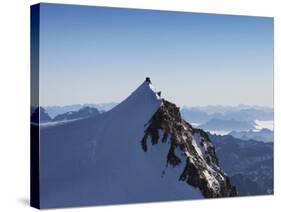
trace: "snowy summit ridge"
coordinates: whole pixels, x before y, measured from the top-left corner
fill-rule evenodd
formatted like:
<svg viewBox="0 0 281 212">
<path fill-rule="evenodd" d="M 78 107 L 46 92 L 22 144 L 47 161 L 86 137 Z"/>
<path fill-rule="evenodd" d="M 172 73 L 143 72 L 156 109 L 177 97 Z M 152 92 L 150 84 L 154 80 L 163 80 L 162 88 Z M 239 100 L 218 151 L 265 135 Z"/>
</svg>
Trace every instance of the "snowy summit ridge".
<svg viewBox="0 0 281 212">
<path fill-rule="evenodd" d="M 147 109 L 148 106 L 152 106 L 159 107 L 161 103 L 161 99 L 158 92 L 157 93 L 154 87 L 153 87 L 151 82 L 149 78 L 145 78 L 147 79 L 134 91 L 128 97 L 115 107 L 111 110 L 122 110 L 122 108 L 127 109 L 133 109 L 129 107 L 136 107 L 136 105 L 139 110 Z M 145 108 L 140 108 L 143 107 Z"/>
</svg>

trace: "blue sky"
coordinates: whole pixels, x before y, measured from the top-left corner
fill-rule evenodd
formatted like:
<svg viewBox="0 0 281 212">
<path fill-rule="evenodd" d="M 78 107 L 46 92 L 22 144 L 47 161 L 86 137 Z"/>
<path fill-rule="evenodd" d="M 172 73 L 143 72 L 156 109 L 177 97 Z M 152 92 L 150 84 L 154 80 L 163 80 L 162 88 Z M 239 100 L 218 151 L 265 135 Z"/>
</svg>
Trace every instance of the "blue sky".
<svg viewBox="0 0 281 212">
<path fill-rule="evenodd" d="M 264 17 L 232 16 L 192 13 L 94 7 L 41 4 L 40 19 L 40 105 L 64 105 L 80 103 L 120 102 L 130 94 L 139 84 L 143 82 L 146 76 L 150 76 L 155 87 L 162 91 L 163 96 L 177 104 L 190 106 L 219 104 L 224 105 L 251 104 L 273 106 L 273 19 Z"/>
</svg>

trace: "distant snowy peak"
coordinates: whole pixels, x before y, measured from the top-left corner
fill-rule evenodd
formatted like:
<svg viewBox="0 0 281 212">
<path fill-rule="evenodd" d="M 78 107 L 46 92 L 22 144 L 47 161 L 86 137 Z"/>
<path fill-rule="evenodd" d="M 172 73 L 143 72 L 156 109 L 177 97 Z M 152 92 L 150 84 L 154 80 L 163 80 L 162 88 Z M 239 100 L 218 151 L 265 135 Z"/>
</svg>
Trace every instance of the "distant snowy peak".
<svg viewBox="0 0 281 212">
<path fill-rule="evenodd" d="M 61 106 L 45 106 L 44 108 L 51 118 L 53 118 L 61 114 L 62 114 L 73 111 L 77 111 L 85 107 L 97 108 L 96 109 L 101 113 L 105 112 L 110 110 L 118 104 L 119 103 L 112 102 L 108 102 L 108 103 L 90 104 L 77 104 Z"/>
<path fill-rule="evenodd" d="M 96 108 L 90 107 L 84 107 L 77 111 L 72 111 L 61 114 L 56 116 L 53 120 L 54 121 L 61 121 L 77 119 L 83 118 L 92 117 L 99 115 L 100 113 Z"/>
<path fill-rule="evenodd" d="M 244 140 L 253 140 L 267 142 L 273 142 L 274 140 L 274 131 L 267 129 L 264 128 L 259 131 L 249 130 L 251 131 L 233 131 L 228 134 L 236 138 L 238 138 Z"/>
<path fill-rule="evenodd" d="M 204 197 L 208 198 L 217 197 L 225 197 L 236 196 L 237 194 L 235 187 L 231 185 L 230 180 L 218 165 L 218 160 L 215 151 L 215 149 L 207 134 L 202 130 L 193 128 L 192 126 L 181 118 L 180 111 L 178 107 L 174 104 L 162 99 L 162 103 L 159 109 L 153 116 L 149 122 L 141 142 L 142 147 L 145 152 L 149 151 L 148 142 L 151 142 L 152 145 L 156 145 L 160 143 L 165 144 L 170 146 L 166 158 L 166 167 L 170 166 L 175 167 L 183 163 L 184 167 L 181 174 L 178 179 L 180 181 L 184 181 L 188 184 L 200 189 Z"/>
<path fill-rule="evenodd" d="M 255 123 L 250 121 L 240 121 L 233 119 L 227 120 L 215 118 L 214 118 L 199 126 L 201 128 L 208 131 L 215 131 L 219 129 L 219 130 L 224 131 L 230 131 L 234 130 L 236 131 L 251 130 L 255 129 Z"/>
</svg>

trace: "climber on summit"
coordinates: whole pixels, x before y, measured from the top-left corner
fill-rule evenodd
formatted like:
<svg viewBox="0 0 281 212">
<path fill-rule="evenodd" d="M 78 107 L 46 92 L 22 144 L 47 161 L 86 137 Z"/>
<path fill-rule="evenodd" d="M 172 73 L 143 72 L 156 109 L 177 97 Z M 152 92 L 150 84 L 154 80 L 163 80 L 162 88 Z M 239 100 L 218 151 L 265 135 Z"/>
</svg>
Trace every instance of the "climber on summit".
<svg viewBox="0 0 281 212">
<path fill-rule="evenodd" d="M 151 83 L 151 81 L 149 77 L 148 78 L 147 76 L 145 81 L 149 83 Z"/>
</svg>

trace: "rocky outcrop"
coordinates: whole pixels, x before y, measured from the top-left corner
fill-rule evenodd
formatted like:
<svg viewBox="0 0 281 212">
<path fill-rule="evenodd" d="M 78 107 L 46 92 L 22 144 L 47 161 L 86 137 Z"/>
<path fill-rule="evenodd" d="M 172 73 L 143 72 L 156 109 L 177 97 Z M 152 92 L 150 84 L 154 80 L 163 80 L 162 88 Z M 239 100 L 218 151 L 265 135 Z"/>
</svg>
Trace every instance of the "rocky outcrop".
<svg viewBox="0 0 281 212">
<path fill-rule="evenodd" d="M 162 99 L 161 105 L 157 112 L 152 117 L 148 123 L 143 137 L 141 141 L 141 145 L 144 151 L 148 151 L 149 141 L 153 145 L 159 144 L 160 142 L 166 145 L 169 145 L 169 149 L 166 160 L 167 161 L 166 166 L 170 166 L 175 167 L 184 162 L 184 168 L 178 180 L 183 181 L 192 186 L 199 189 L 205 198 L 226 197 L 236 196 L 237 194 L 236 188 L 232 186 L 228 177 L 219 166 L 218 159 L 216 155 L 215 148 L 208 136 L 203 130 L 194 128 L 188 123 L 182 119 L 179 108 L 174 104 Z"/>
</svg>

